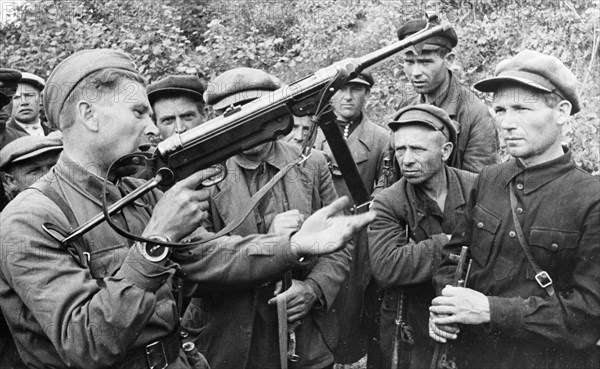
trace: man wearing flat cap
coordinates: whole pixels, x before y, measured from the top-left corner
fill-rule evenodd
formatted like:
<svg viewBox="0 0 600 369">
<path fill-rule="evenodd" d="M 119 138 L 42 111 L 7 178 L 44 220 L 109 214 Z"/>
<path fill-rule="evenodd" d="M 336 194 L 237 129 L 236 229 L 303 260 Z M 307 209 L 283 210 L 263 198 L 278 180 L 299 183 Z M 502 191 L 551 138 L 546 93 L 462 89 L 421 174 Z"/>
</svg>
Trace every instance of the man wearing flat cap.
<svg viewBox="0 0 600 369">
<path fill-rule="evenodd" d="M 21 137 L 10 143 L 0 151 L 0 172 L 2 172 L 2 180 L 3 186 L 7 194 L 12 198 L 30 186 L 47 173 L 51 167 L 55 165 L 58 159 L 58 155 L 62 150 L 62 136 L 59 131 L 46 137 L 34 136 L 27 136 Z"/>
<path fill-rule="evenodd" d="M 415 104 L 426 103 L 434 105 L 445 110 L 457 126 L 458 140 L 454 157 L 448 161 L 448 165 L 475 173 L 479 173 L 484 166 L 498 163 L 498 136 L 491 117 L 485 105 L 469 89 L 462 86 L 449 68 L 453 62 L 456 55 L 451 51 L 458 44 L 458 38 L 454 29 L 450 28 L 444 32 L 406 49 L 402 54 L 404 71 L 418 96 L 408 97 L 401 101 L 399 108 Z M 397 32 L 399 41 L 425 28 L 426 22 L 422 20 L 411 20 L 402 25 Z"/>
<path fill-rule="evenodd" d="M 600 269 L 597 264 L 600 257 L 600 184 L 597 179 L 576 167 L 569 149 L 561 145 L 561 129 L 570 116 L 580 110 L 576 76 L 556 57 L 525 49 L 513 57 L 499 63 L 492 78 L 485 79 L 474 85 L 480 91 L 493 93 L 493 106 L 498 125 L 502 128 L 508 151 L 512 158 L 505 163 L 484 168 L 475 183 L 463 215 L 449 242 L 443 249 L 444 260 L 433 279 L 439 296 L 431 302 L 430 336 L 440 342 L 455 341 L 451 355 L 459 368 L 600 368 L 599 350 L 595 345 L 600 337 Z M 472 265 L 466 288 L 449 286 L 456 265 L 448 258 L 464 245 L 469 246 Z"/>
<path fill-rule="evenodd" d="M 7 131 L 12 131 L 16 135 L 20 137 L 29 135 L 46 136 L 51 132 L 57 130 L 45 124 L 40 120 L 41 100 L 41 93 L 45 86 L 45 82 L 43 78 L 31 73 L 23 72 L 21 80 L 18 83 L 18 87 L 16 92 L 12 98 L 12 105 L 11 116 L 6 125 Z"/>
<path fill-rule="evenodd" d="M 211 194 L 206 228 L 216 232 L 231 224 L 241 210 L 239 204 L 245 203 L 279 173 L 285 173 L 258 203 L 249 216 L 231 233 L 243 236 L 255 233 L 274 234 L 297 230 L 308 217 L 322 207 L 331 204 L 337 197 L 326 160 L 322 153 L 315 151 L 301 164 L 297 163 L 302 154 L 299 148 L 292 144 L 280 140 L 259 145 L 227 160 L 228 175 L 223 181 L 210 188 Z M 197 344 L 201 352 L 205 354 L 213 369 L 280 369 L 278 324 L 286 324 L 278 321 L 275 295 L 281 295 L 281 275 L 268 279 L 259 287 L 249 285 L 244 289 L 226 289 L 201 291 L 201 298 L 193 300 L 181 325 L 193 335 L 198 335 Z M 345 249 L 323 257 L 305 259 L 304 264 L 293 269 L 291 273 L 291 287 L 280 296 L 286 301 L 288 329 L 295 326 L 296 347 L 294 352 L 300 359 L 292 365 L 295 369 L 332 368 L 334 361 L 332 350 L 338 338 L 336 318 L 330 308 L 348 271 L 350 249 Z M 208 84 L 205 100 L 219 115 L 228 109 L 236 109 L 283 86 L 277 78 L 257 69 L 237 67 L 218 76 Z"/>
<path fill-rule="evenodd" d="M 390 144 L 390 135 L 385 129 L 370 121 L 363 111 L 367 98 L 374 83 L 374 79 L 370 71 L 364 71 L 338 90 L 331 100 L 333 109 L 338 119 L 338 123 L 363 181 L 368 192 L 372 194 L 376 182 L 382 173 L 384 159 Z M 334 308 L 340 322 L 340 340 L 336 353 L 336 363 L 350 364 L 358 361 L 366 354 L 371 325 L 366 322 L 367 314 L 370 318 L 373 314 L 364 312 L 365 305 L 369 310 L 378 310 L 375 300 L 376 295 L 369 268 L 366 231 L 362 231 L 353 241 L 354 245 L 349 277 L 345 282 Z M 319 129 L 315 142 L 315 148 L 324 152 L 328 157 L 335 187 L 339 196 L 351 196 L 349 191 L 323 133 Z M 364 301 L 367 294 L 369 301 Z M 372 360 L 376 355 L 370 354 Z"/>
<path fill-rule="evenodd" d="M 64 139 L 63 152 L 50 172 L 11 201 L 1 214 L 0 254 L 0 305 L 23 361 L 30 368 L 192 368 L 181 347 L 177 304 L 171 289 L 175 268 L 191 282 L 217 286 L 257 284 L 298 264 L 301 257 L 335 250 L 341 247 L 356 229 L 369 221 L 369 217 L 333 217 L 346 203 L 341 201 L 308 219 L 296 234 L 261 235 L 244 238 L 228 236 L 203 245 L 186 245 L 190 238 L 204 237 L 205 231 L 198 228 L 206 213 L 208 193 L 207 189 L 197 189 L 203 180 L 217 174 L 216 170 L 201 171 L 179 181 L 165 193 L 153 189 L 112 217 L 121 228 L 145 238 L 146 242 L 133 242 L 103 222 L 65 247 L 53 237 L 77 227 L 100 213 L 104 195 L 109 207 L 143 182 L 129 177 L 105 183 L 109 166 L 117 159 L 147 145 L 150 135 L 159 133 L 150 117 L 151 109 L 147 96 L 145 84 L 130 56 L 117 50 L 95 49 L 76 52 L 61 62 L 50 75 L 44 97 L 44 107 L 51 124 L 59 125 Z M 314 242 L 321 237 L 333 247 L 314 249 Z M 158 242 L 181 242 L 187 246 L 166 247 Z"/>
<path fill-rule="evenodd" d="M 428 336 L 429 305 L 435 294 L 431 280 L 441 260 L 441 248 L 447 242 L 463 210 L 475 177 L 473 173 L 446 166 L 446 161 L 450 158 L 456 143 L 456 128 L 445 111 L 429 104 L 419 104 L 406 107 L 397 112 L 393 120 L 388 125 L 393 131 L 393 144 L 396 158 L 402 174 L 401 179 L 375 196 L 371 207 L 378 215 L 368 229 L 369 252 L 374 278 L 385 291 L 381 309 L 381 345 L 384 369 L 428 368 L 434 351 L 434 343 Z M 394 342 L 399 342 L 397 357 L 402 359 L 392 363 Z M 411 335 L 413 342 L 401 341 Z"/>
<path fill-rule="evenodd" d="M 167 138 L 176 133 L 182 133 L 199 125 L 205 120 L 206 116 L 203 94 L 206 89 L 206 84 L 199 77 L 190 75 L 169 75 L 149 85 L 147 89 L 148 98 L 153 109 L 155 121 L 160 133 L 160 137 L 163 139 Z"/>
</svg>

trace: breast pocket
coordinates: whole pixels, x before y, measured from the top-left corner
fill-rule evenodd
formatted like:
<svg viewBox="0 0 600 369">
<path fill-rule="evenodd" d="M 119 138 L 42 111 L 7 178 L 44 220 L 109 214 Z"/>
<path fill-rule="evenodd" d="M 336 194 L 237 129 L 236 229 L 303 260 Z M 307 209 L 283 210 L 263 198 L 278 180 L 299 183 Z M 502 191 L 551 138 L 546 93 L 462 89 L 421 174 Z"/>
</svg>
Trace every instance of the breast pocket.
<svg viewBox="0 0 600 369">
<path fill-rule="evenodd" d="M 129 251 L 128 245 L 118 245 L 94 251 L 90 253 L 90 271 L 93 278 L 100 279 L 112 276 L 119 270 L 125 259 Z"/>
<path fill-rule="evenodd" d="M 500 218 L 479 204 L 477 204 L 473 209 L 472 213 L 473 227 L 473 232 L 471 249 L 471 253 L 476 262 L 485 267 L 489 261 L 493 241 L 501 223 L 501 218 Z"/>
<path fill-rule="evenodd" d="M 530 232 L 529 241 L 533 257 L 543 270 L 548 271 L 552 276 L 560 269 L 570 270 L 574 262 L 574 252 L 577 246 L 580 236 L 579 231 L 559 230 L 553 229 L 532 227 Z M 536 273 L 530 265 L 527 266 L 527 279 L 534 279 Z"/>
</svg>

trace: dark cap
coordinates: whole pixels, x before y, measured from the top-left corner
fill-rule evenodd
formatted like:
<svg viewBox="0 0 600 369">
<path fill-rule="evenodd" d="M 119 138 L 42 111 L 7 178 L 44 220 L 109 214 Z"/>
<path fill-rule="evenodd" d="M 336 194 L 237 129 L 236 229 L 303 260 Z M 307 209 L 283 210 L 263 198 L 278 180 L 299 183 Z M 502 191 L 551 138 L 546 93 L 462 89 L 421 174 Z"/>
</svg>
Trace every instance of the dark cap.
<svg viewBox="0 0 600 369">
<path fill-rule="evenodd" d="M 79 51 L 73 54 L 61 62 L 52 72 L 47 81 L 44 93 L 44 109 L 51 126 L 59 127 L 59 116 L 67 99 L 78 83 L 88 76 L 95 72 L 108 68 L 119 69 L 135 73 L 138 73 L 135 64 L 129 55 L 117 50 L 107 49 L 92 49 Z"/>
<path fill-rule="evenodd" d="M 414 45 L 414 50 L 418 54 L 422 53 L 423 50 L 428 51 L 436 50 L 442 47 L 450 50 L 456 46 L 458 42 L 458 38 L 456 33 L 452 27 L 450 27 L 441 33 L 431 37 L 418 44 Z M 427 22 L 423 20 L 412 20 L 405 23 L 398 29 L 397 34 L 399 41 L 425 28 L 427 24 Z M 404 51 L 410 51 L 412 48 Z"/>
<path fill-rule="evenodd" d="M 193 95 L 193 96 L 203 102 L 203 94 L 206 89 L 206 85 L 198 76 L 192 75 L 169 75 L 151 84 L 147 87 L 148 99 L 152 105 L 159 99 L 162 97 L 175 96 L 185 94 Z"/>
<path fill-rule="evenodd" d="M 476 83 L 474 87 L 480 91 L 485 92 L 495 92 L 501 85 L 512 84 L 517 84 L 526 86 L 541 91 L 549 93 L 555 93 L 572 104 L 571 116 L 581 110 L 580 107 L 579 97 L 577 93 L 577 79 L 573 73 L 556 57 L 544 54 L 531 50 L 523 50 L 513 57 L 500 62 L 497 66 L 493 77 L 485 79 Z"/>
<path fill-rule="evenodd" d="M 365 85 L 369 87 L 370 89 L 374 84 L 374 79 L 372 75 L 369 71 L 362 71 L 357 77 L 347 82 L 347 84 L 353 83 Z"/>
<path fill-rule="evenodd" d="M 256 99 L 280 88 L 281 84 L 279 79 L 263 71 L 252 68 L 237 68 L 225 72 L 218 76 L 208 84 L 207 88 L 204 94 L 204 99 L 208 105 L 212 105 L 213 109 L 218 110 L 224 109 L 232 105 L 239 105 Z"/>
<path fill-rule="evenodd" d="M 37 156 L 50 151 L 61 151 L 63 147 L 62 139 L 62 135 L 59 131 L 55 131 L 44 137 L 30 135 L 21 137 L 7 144 L 0 152 L 0 170 L 4 171 L 11 165 Z"/>
<path fill-rule="evenodd" d="M 23 71 L 22 76 L 22 77 L 19 83 L 25 83 L 31 85 L 39 91 L 41 92 L 44 88 L 45 86 L 45 82 L 43 78 L 36 75 L 32 73 L 24 72 Z"/>
<path fill-rule="evenodd" d="M 21 72 L 17 70 L 4 68 L 0 68 L 0 108 L 6 105 L 11 101 L 11 97 L 16 91 L 18 82 L 22 76 Z"/>
<path fill-rule="evenodd" d="M 442 109 L 429 104 L 419 104 L 405 107 L 396 113 L 392 121 L 387 124 L 392 131 L 398 130 L 402 124 L 418 124 L 426 126 L 434 130 L 439 131 L 452 143 L 456 146 L 457 142 L 457 128 L 446 112 Z"/>
</svg>

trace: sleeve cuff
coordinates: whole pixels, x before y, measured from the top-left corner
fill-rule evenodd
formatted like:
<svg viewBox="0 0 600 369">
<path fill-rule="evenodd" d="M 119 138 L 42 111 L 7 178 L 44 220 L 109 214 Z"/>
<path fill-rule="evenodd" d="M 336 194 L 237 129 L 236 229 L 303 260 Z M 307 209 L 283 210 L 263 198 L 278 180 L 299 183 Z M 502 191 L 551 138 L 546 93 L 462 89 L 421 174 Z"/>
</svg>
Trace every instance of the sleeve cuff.
<svg viewBox="0 0 600 369">
<path fill-rule="evenodd" d="M 493 296 L 488 296 L 488 299 L 490 307 L 490 327 L 493 333 L 495 332 L 510 336 L 517 336 L 524 326 L 523 315 L 521 311 L 521 298 L 505 298 Z"/>
<path fill-rule="evenodd" d="M 166 266 L 167 261 L 156 263 L 150 262 L 143 257 L 135 247 L 131 247 L 128 255 L 116 276 L 130 281 L 138 287 L 150 292 L 154 292 L 160 288 L 174 272 L 174 269 Z"/>
<path fill-rule="evenodd" d="M 317 301 L 313 304 L 313 309 L 320 309 L 324 307 L 325 307 L 325 301 L 324 294 L 322 290 L 316 281 L 312 279 L 308 278 L 304 280 L 313 290 L 315 294 L 317 297 Z"/>
</svg>

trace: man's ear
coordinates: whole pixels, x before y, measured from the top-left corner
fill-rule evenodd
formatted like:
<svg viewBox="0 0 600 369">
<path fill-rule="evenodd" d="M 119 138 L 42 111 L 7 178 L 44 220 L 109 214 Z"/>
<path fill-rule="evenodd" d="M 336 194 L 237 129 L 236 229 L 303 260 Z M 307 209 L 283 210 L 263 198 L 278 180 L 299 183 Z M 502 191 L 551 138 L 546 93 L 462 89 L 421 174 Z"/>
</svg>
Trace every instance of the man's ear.
<svg viewBox="0 0 600 369">
<path fill-rule="evenodd" d="M 77 103 L 76 107 L 78 116 L 81 121 L 89 130 L 94 132 L 98 132 L 99 128 L 98 120 L 93 106 L 87 101 L 82 100 Z"/>
<path fill-rule="evenodd" d="M 10 173 L 2 172 L 0 175 L 2 179 L 2 184 L 4 188 L 4 190 L 7 196 L 10 200 L 12 200 L 18 191 L 18 186 L 16 182 L 16 178 L 11 174 Z"/>
<path fill-rule="evenodd" d="M 454 64 L 455 59 L 455 55 L 453 51 L 450 51 L 444 58 L 446 67 L 449 68 Z"/>
<path fill-rule="evenodd" d="M 452 152 L 454 146 L 453 143 L 449 142 L 445 142 L 442 147 L 442 158 L 444 162 L 448 160 L 449 159 Z"/>
<path fill-rule="evenodd" d="M 558 104 L 556 108 L 555 107 L 557 114 L 557 123 L 560 127 L 561 126 L 569 119 L 571 112 L 572 108 L 572 104 L 568 101 L 567 100 L 563 100 L 558 103 Z"/>
</svg>

